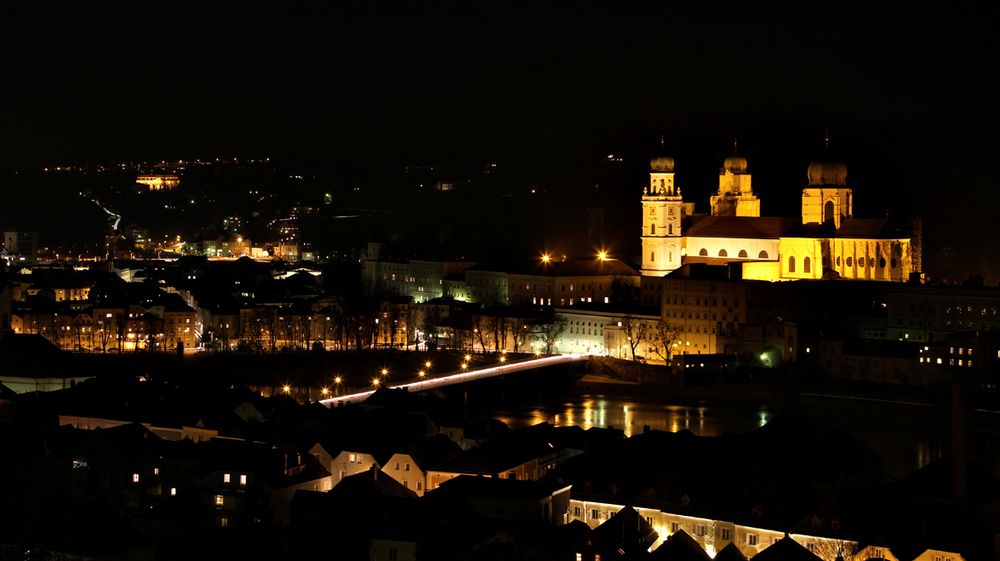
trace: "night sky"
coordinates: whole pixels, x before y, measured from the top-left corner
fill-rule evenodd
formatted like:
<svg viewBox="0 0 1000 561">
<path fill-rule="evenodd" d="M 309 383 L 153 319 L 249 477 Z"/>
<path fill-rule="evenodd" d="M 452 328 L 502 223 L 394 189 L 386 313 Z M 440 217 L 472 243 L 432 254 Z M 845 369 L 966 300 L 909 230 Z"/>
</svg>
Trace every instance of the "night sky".
<svg viewBox="0 0 1000 561">
<path fill-rule="evenodd" d="M 612 152 L 625 155 L 641 179 L 647 157 L 662 133 L 677 161 L 680 182 L 702 206 L 733 136 L 738 136 L 768 214 L 795 214 L 807 162 L 821 152 L 823 129 L 830 128 L 834 150 L 848 162 L 858 215 L 923 212 L 937 245 L 954 245 L 971 255 L 992 248 L 968 243 L 996 235 L 991 219 L 1000 202 L 994 174 L 997 132 L 991 14 L 940 3 L 933 11 L 920 11 L 907 4 L 854 7 L 831 3 L 785 10 L 710 5 L 696 10 L 647 13 L 622 18 L 565 9 L 514 17 L 481 7 L 485 13 L 454 18 L 441 6 L 409 19 L 381 14 L 348 17 L 338 12 L 208 14 L 184 8 L 137 15 L 131 22 L 87 13 L 42 25 L 41 13 L 23 17 L 2 39 L 2 168 L 23 170 L 60 162 L 265 155 L 320 167 L 374 167 L 426 162 L 495 162 L 548 176 L 565 173 L 566 182 L 588 181 L 579 164 Z"/>
</svg>

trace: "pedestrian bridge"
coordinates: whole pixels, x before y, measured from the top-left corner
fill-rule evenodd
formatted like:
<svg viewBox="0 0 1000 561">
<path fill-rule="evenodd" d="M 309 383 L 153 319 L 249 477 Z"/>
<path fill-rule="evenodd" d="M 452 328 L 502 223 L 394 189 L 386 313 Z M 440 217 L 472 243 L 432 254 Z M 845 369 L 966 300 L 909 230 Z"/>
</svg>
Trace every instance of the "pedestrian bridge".
<svg viewBox="0 0 1000 561">
<path fill-rule="evenodd" d="M 452 385 L 465 383 L 555 365 L 584 361 L 588 359 L 590 355 L 582 354 L 566 354 L 532 359 L 514 363 L 501 365 L 465 372 L 458 373 L 396 385 L 387 386 L 392 389 L 404 389 L 409 392 L 419 392 L 432 390 Z M 373 394 L 375 390 L 366 391 L 323 399 L 319 402 L 329 407 L 364 401 L 368 397 Z"/>
</svg>

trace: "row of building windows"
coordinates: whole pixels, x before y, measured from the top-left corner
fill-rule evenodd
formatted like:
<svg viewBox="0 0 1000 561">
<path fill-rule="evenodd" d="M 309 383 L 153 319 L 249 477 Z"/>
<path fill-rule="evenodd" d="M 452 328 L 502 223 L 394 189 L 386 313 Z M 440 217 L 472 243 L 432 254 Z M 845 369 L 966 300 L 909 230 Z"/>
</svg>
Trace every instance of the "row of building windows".
<svg viewBox="0 0 1000 561">
<path fill-rule="evenodd" d="M 767 251 L 761 250 L 758 254 L 758 259 L 768 259 L 769 257 Z M 749 258 L 749 253 L 745 250 L 740 250 L 738 253 L 738 258 Z M 728 257 L 728 251 L 725 249 L 720 249 L 718 253 L 718 257 Z M 709 255 L 708 251 L 705 247 L 699 250 L 699 256 L 706 257 Z"/>
</svg>

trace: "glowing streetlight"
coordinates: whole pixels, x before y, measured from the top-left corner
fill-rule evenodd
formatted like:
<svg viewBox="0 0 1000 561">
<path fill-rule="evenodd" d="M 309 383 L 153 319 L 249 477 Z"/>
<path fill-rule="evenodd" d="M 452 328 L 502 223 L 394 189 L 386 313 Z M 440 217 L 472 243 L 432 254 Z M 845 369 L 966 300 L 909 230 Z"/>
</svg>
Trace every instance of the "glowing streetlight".
<svg viewBox="0 0 1000 561">
<path fill-rule="evenodd" d="M 464 361 L 467 362 L 471 361 L 471 355 L 469 354 L 465 354 L 464 357 Z"/>
<path fill-rule="evenodd" d="M 431 361 L 426 361 L 424 364 L 425 368 L 430 369 L 432 365 Z"/>
<path fill-rule="evenodd" d="M 329 395 L 330 391 L 328 388 L 325 387 L 321 389 L 321 394 L 325 396 Z"/>
<path fill-rule="evenodd" d="M 547 264 L 551 262 L 551 255 L 547 253 L 543 254 L 542 253 L 541 260 L 542 262 Z"/>
<path fill-rule="evenodd" d="M 334 383 L 339 385 L 342 381 L 342 377 L 340 376 L 336 376 L 334 379 Z"/>
<path fill-rule="evenodd" d="M 421 370 L 419 371 L 418 372 L 418 376 L 422 378 L 426 376 L 426 375 L 425 371 Z"/>
<path fill-rule="evenodd" d="M 608 259 L 608 253 L 607 251 L 602 249 L 598 252 L 597 256 L 598 260 L 603 261 L 607 261 Z"/>
<path fill-rule="evenodd" d="M 382 376 L 386 376 L 388 374 L 388 370 L 385 368 L 384 368 L 380 370 Z"/>
<path fill-rule="evenodd" d="M 373 386 L 379 386 L 380 382 L 379 378 L 377 377 L 376 377 L 372 379 L 372 382 Z"/>
<path fill-rule="evenodd" d="M 499 359 L 499 362 L 503 363 L 507 361 L 506 356 L 502 355 L 501 356 Z"/>
<path fill-rule="evenodd" d="M 283 385 L 282 389 L 283 393 L 287 393 L 286 394 L 290 393 L 291 389 L 290 385 L 286 385 Z"/>
<path fill-rule="evenodd" d="M 461 365 L 461 369 L 463 370 L 467 370 L 468 368 L 468 364 L 463 362 Z"/>
</svg>

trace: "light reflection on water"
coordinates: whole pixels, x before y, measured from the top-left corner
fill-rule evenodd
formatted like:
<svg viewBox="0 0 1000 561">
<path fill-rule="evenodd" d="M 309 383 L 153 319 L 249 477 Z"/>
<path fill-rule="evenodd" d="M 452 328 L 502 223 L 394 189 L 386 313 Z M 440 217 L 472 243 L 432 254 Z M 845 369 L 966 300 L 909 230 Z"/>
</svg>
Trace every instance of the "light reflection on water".
<svg viewBox="0 0 1000 561">
<path fill-rule="evenodd" d="M 688 430 L 699 436 L 716 436 L 726 432 L 747 432 L 763 426 L 774 415 L 765 407 L 749 408 L 722 412 L 706 406 L 668 405 L 632 402 L 585 395 L 577 401 L 569 401 L 559 405 L 536 406 L 528 410 L 499 412 L 495 417 L 513 428 L 519 428 L 545 422 L 558 426 L 578 426 L 586 430 L 593 427 L 622 429 L 627 437 L 642 432 L 645 428 L 673 432 Z"/>
<path fill-rule="evenodd" d="M 763 426 L 777 414 L 778 410 L 762 405 L 724 403 L 710 405 L 704 402 L 689 405 L 640 402 L 633 399 L 580 394 L 564 401 L 494 412 L 494 417 L 517 429 L 544 422 L 559 426 L 578 426 L 586 430 L 593 427 L 622 429 L 627 437 L 641 433 L 647 425 L 652 430 L 676 432 L 686 429 L 699 436 L 717 436 L 723 433 L 749 432 Z M 941 435 L 924 427 L 902 423 L 875 422 L 868 418 L 845 414 L 834 416 L 834 421 L 856 436 L 883 460 L 883 468 L 891 474 L 901 477 L 941 457 L 946 450 L 942 444 Z"/>
</svg>

